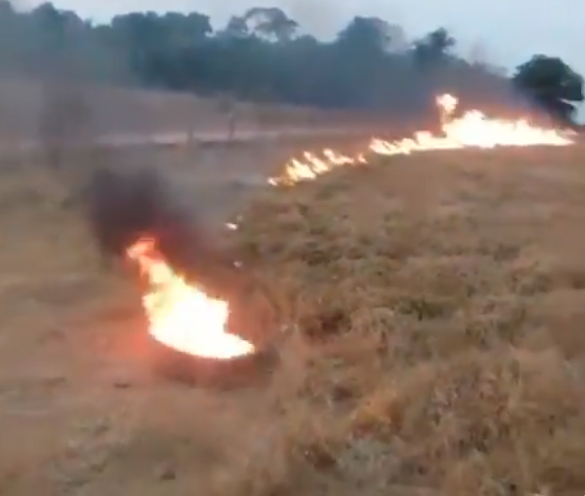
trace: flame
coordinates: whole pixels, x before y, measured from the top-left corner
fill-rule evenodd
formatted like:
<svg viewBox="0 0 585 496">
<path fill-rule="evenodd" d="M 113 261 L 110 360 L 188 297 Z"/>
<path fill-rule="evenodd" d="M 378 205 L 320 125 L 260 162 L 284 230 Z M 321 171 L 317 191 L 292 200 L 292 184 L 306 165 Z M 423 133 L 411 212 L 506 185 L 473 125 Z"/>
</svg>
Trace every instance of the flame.
<svg viewBox="0 0 585 496">
<path fill-rule="evenodd" d="M 417 152 L 439 150 L 451 150 L 469 148 L 489 149 L 506 146 L 522 147 L 538 145 L 553 146 L 567 146 L 574 143 L 571 137 L 576 133 L 532 126 L 526 119 L 515 120 L 491 119 L 479 110 L 466 111 L 461 117 L 453 117 L 459 103 L 455 96 L 447 94 L 436 97 L 436 103 L 441 115 L 442 135 L 435 135 L 427 131 L 416 132 L 412 138 L 390 141 L 377 138 L 372 139 L 366 153 L 372 155 L 386 156 L 393 155 L 407 155 Z M 358 165 L 367 163 L 366 154 L 350 157 L 328 149 L 323 152 L 324 159 L 306 151 L 302 159 L 291 159 L 286 165 L 282 174 L 267 181 L 272 185 L 291 185 L 304 180 L 310 180 L 341 165 Z"/>
<path fill-rule="evenodd" d="M 227 302 L 209 297 L 205 292 L 193 285 L 189 284 L 171 268 L 157 249 L 155 240 L 151 238 L 142 238 L 131 246 L 127 252 L 129 258 L 135 261 L 149 282 L 149 290 L 143 297 L 143 305 L 149 321 L 149 330 L 153 337 L 163 344 L 179 351 L 201 357 L 220 359 L 228 359 L 251 354 L 255 349 L 251 343 L 226 331 L 229 310 Z"/>
</svg>

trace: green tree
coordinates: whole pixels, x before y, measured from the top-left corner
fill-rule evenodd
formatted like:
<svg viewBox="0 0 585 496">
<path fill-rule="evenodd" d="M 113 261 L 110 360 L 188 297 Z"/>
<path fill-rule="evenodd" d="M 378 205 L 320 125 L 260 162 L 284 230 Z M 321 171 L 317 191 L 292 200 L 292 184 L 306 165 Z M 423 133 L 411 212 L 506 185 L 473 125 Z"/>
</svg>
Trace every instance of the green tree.
<svg viewBox="0 0 585 496">
<path fill-rule="evenodd" d="M 565 124 L 572 124 L 577 105 L 585 100 L 583 89 L 584 81 L 582 76 L 575 71 L 559 57 L 554 57 L 538 54 L 518 67 L 513 77 L 513 82 L 520 91 L 526 95 L 542 109 L 555 119 Z"/>
</svg>

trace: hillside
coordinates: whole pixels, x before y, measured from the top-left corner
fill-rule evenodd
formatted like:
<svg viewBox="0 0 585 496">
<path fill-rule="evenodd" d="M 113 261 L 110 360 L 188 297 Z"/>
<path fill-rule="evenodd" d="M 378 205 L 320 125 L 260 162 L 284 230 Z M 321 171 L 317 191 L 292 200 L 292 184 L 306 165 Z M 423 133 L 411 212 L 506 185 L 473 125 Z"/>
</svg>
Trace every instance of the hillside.
<svg viewBox="0 0 585 496">
<path fill-rule="evenodd" d="M 373 129 L 382 118 L 358 112 L 326 111 L 307 108 L 273 104 L 257 104 L 241 102 L 227 103 L 220 98 L 204 98 L 185 93 L 161 92 L 110 87 L 70 86 L 66 85 L 50 86 L 28 80 L 3 78 L 0 82 L 0 135 L 5 139 L 35 139 L 46 122 L 55 130 L 63 124 L 65 134 L 77 135 L 85 133 L 94 136 L 137 134 L 147 136 L 163 133 L 186 132 L 190 130 L 196 134 L 214 133 L 227 136 L 232 109 L 235 116 L 236 132 L 253 133 L 271 131 L 308 131 L 316 128 L 349 130 L 361 127 Z"/>
</svg>

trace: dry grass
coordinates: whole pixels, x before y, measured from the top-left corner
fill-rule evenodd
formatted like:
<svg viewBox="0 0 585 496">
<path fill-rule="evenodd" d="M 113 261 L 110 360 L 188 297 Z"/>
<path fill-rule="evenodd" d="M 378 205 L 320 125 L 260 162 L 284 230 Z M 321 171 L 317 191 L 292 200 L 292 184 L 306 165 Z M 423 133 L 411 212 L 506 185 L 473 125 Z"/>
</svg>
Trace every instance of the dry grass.
<svg viewBox="0 0 585 496">
<path fill-rule="evenodd" d="M 583 373 L 585 342 L 581 328 L 585 322 L 585 238 L 580 232 L 585 210 L 585 181 L 581 160 L 574 150 L 525 150 L 516 152 L 444 154 L 395 159 L 363 169 L 339 171 L 310 184 L 268 193 L 245 213 L 239 244 L 274 293 L 282 295 L 282 317 L 312 352 L 294 396 L 286 399 L 290 417 L 309 408 L 309 418 L 320 424 L 315 433 L 310 423 L 303 428 L 305 438 L 292 441 L 296 446 L 304 444 L 304 463 L 330 478 L 343 478 L 346 484 L 386 494 L 394 485 L 421 487 L 451 495 L 497 495 L 541 493 L 577 494 L 584 488 L 585 432 Z"/>
<path fill-rule="evenodd" d="M 0 379 L 0 494 L 164 495 L 187 494 L 272 496 L 278 494 L 421 494 L 476 495 L 579 494 L 585 486 L 585 431 L 583 375 L 585 307 L 585 237 L 579 232 L 585 217 L 585 176 L 581 168 L 585 150 L 575 149 L 430 154 L 401 158 L 363 168 L 341 170 L 295 188 L 262 192 L 244 211 L 244 222 L 233 241 L 251 272 L 270 294 L 283 332 L 282 365 L 268 388 L 227 393 L 186 389 L 151 378 L 140 344 L 138 297 L 125 277 L 102 273 L 76 211 L 66 208 L 60 183 L 30 168 L 3 170 L 0 191 L 1 248 Z"/>
<path fill-rule="evenodd" d="M 69 118 L 74 124 L 68 125 L 68 133 L 76 137 L 80 132 L 101 135 L 170 133 L 191 131 L 198 133 L 228 133 L 230 117 L 230 105 L 226 105 L 219 97 L 202 98 L 188 93 L 182 93 L 97 87 L 58 89 L 44 87 L 36 82 L 2 77 L 0 81 L 0 140 L 7 141 L 18 138 L 36 139 L 48 108 L 54 113 L 53 107 L 78 106 L 81 100 L 90 117 L 79 118 L 76 114 Z M 231 106 L 236 114 L 236 131 L 254 132 L 326 127 L 337 128 L 373 127 L 375 119 L 371 116 L 354 112 L 326 111 L 309 108 L 274 104 L 261 104 L 234 102 Z M 63 118 L 61 108 L 59 119 Z"/>
</svg>

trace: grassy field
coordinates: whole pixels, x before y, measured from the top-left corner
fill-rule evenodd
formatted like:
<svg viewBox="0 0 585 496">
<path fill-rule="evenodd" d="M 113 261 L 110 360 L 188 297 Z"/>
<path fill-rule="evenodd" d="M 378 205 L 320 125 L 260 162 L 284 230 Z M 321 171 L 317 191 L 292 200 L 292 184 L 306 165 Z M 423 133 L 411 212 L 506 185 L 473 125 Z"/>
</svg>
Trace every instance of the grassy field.
<svg viewBox="0 0 585 496">
<path fill-rule="evenodd" d="M 267 387 L 228 392 L 190 389 L 152 377 L 144 356 L 139 297 L 126 275 L 104 272 L 78 212 L 70 204 L 64 181 L 33 165 L 2 169 L 0 187 L 1 251 L 0 380 L 0 495 L 162 495 L 269 496 L 294 494 L 504 496 L 536 494 L 560 496 L 581 494 L 585 486 L 585 430 L 583 372 L 585 353 L 585 238 L 580 231 L 585 221 L 585 148 L 430 153 L 387 159 L 366 167 L 339 170 L 294 188 L 260 188 L 245 181 L 248 176 L 268 173 L 281 151 L 213 154 L 179 164 L 175 150 L 159 159 L 190 191 L 207 215 L 220 219 L 236 208 L 243 213 L 243 224 L 228 241 L 271 299 L 250 303 L 276 320 L 272 332 L 281 334 L 282 364 Z"/>
<path fill-rule="evenodd" d="M 295 129 L 334 128 L 355 130 L 355 126 L 373 127 L 377 120 L 370 115 L 353 112 L 331 111 L 266 103 L 227 102 L 225 98 L 216 96 L 202 97 L 191 94 L 107 87 L 68 87 L 44 85 L 33 81 L 1 77 L 0 82 L 0 142 L 13 139 L 35 139 L 46 120 L 70 137 L 135 134 L 148 135 L 158 133 L 186 132 L 205 133 L 228 133 L 231 111 L 235 116 L 235 132 L 256 132 Z"/>
</svg>

